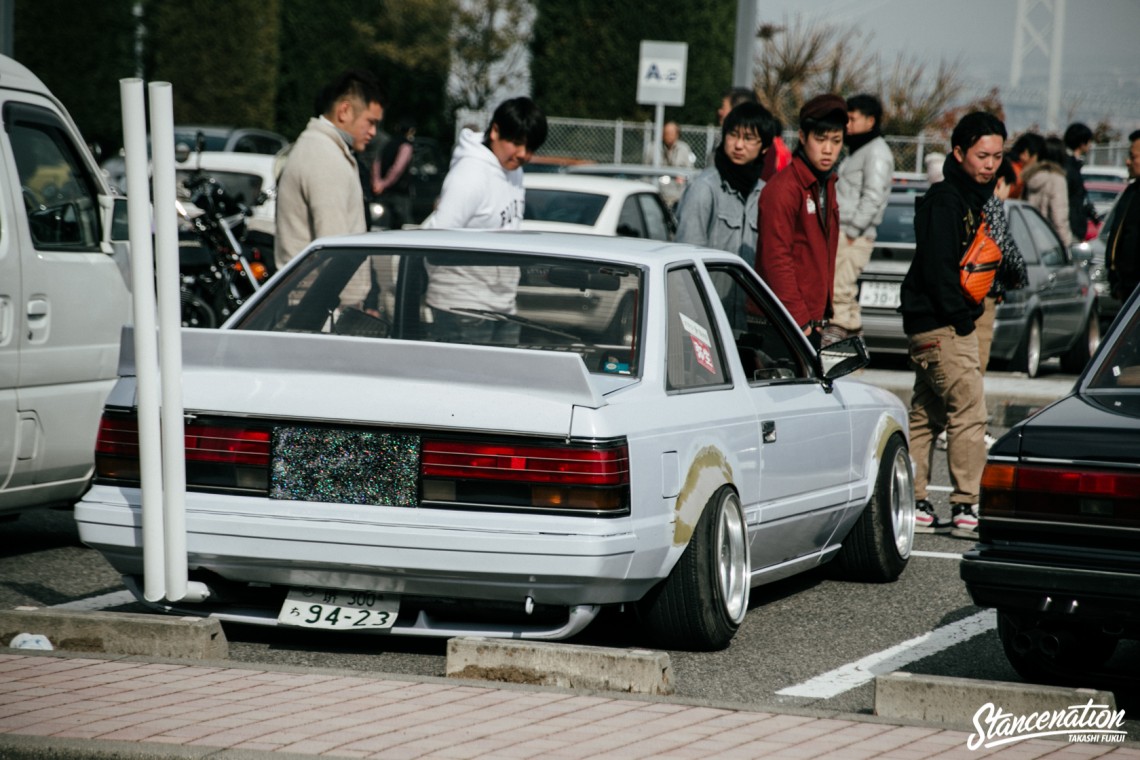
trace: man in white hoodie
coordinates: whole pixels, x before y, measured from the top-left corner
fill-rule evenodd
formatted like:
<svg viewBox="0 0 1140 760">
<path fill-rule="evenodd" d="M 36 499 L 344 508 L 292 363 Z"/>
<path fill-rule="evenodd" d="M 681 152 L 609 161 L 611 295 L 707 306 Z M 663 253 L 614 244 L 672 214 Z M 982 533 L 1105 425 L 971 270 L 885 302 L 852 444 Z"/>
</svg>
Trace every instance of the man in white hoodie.
<svg viewBox="0 0 1140 760">
<path fill-rule="evenodd" d="M 522 168 L 545 141 L 547 133 L 546 116 L 530 98 L 520 97 L 505 101 L 494 111 L 488 131 L 481 134 L 464 128 L 453 155 L 449 171 L 443 185 L 437 210 L 424 223 L 425 228 L 519 229 L 525 205 Z M 519 325 L 486 314 L 514 314 L 519 275 L 518 267 L 500 266 L 439 266 L 427 264 L 428 283 L 425 301 L 432 309 L 434 338 L 441 341 L 507 345 L 518 342 Z"/>
</svg>

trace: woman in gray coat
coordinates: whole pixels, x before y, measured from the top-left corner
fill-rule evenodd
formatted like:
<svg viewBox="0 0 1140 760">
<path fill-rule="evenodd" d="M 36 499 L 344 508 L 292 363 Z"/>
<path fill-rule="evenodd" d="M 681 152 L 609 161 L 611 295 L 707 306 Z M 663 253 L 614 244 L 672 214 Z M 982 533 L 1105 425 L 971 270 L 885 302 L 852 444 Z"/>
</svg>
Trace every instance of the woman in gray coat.
<svg viewBox="0 0 1140 760">
<path fill-rule="evenodd" d="M 777 131 L 776 122 L 768 110 L 759 104 L 745 102 L 735 107 L 726 117 L 722 126 L 722 139 L 713 154 L 713 166 L 708 167 L 690 182 L 678 205 L 676 241 L 695 244 L 738 254 L 751 266 L 755 266 L 759 193 L 764 184 L 760 177 L 764 155 L 771 145 Z"/>
<path fill-rule="evenodd" d="M 1045 139 L 1045 144 L 1035 163 L 1024 170 L 1021 177 L 1024 185 L 1023 199 L 1037 209 L 1051 224 L 1066 247 L 1072 244 L 1073 240 L 1070 225 L 1069 195 L 1065 167 L 1066 156 L 1063 142 L 1059 138 L 1051 137 Z"/>
</svg>

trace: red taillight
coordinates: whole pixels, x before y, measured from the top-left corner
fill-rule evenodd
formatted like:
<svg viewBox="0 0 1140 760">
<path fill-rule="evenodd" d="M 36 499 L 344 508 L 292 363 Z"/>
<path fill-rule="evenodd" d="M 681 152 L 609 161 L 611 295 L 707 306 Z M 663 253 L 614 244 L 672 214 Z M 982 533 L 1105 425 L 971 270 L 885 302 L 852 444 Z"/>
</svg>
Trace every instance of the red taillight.
<svg viewBox="0 0 1140 760">
<path fill-rule="evenodd" d="M 1015 517 L 1021 519 L 1063 522 L 1097 522 L 1108 519 L 1115 525 L 1140 525 L 1140 473 L 1114 470 L 1079 469 L 1062 469 L 1056 467 L 994 463 L 986 466 L 982 481 L 982 517 Z"/>
<path fill-rule="evenodd" d="M 614 486 L 627 484 L 629 476 L 628 453 L 626 447 L 599 449 L 561 447 L 539 447 L 444 441 L 423 441 L 420 470 L 425 477 L 476 479 L 583 486 Z"/>
<path fill-rule="evenodd" d="M 96 453 L 109 456 L 129 458 L 138 458 L 139 454 L 138 428 L 136 419 L 130 418 L 116 418 L 104 416 L 101 420 L 96 442 Z"/>
<path fill-rule="evenodd" d="M 190 422 L 185 429 L 185 445 L 187 461 L 258 465 L 267 466 L 270 458 L 270 430 L 247 429 L 201 424 Z"/>
<path fill-rule="evenodd" d="M 188 485 L 248 487 L 252 482 L 266 481 L 270 456 L 270 429 L 262 429 L 222 426 L 192 421 L 186 424 L 184 438 Z M 135 418 L 109 415 L 102 418 L 96 444 L 96 472 L 100 477 L 117 480 L 139 481 L 139 439 L 138 424 Z"/>
</svg>

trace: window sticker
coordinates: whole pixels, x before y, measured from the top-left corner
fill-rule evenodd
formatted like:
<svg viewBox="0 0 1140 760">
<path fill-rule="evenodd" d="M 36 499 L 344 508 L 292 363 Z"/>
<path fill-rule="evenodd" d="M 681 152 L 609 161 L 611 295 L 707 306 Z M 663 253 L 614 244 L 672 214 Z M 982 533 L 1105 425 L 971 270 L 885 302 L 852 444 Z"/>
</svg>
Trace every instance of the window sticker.
<svg viewBox="0 0 1140 760">
<path fill-rule="evenodd" d="M 716 374 L 711 347 L 709 332 L 697 322 L 684 314 L 679 314 L 683 328 L 689 335 L 697 363 L 711 373 Z"/>
</svg>

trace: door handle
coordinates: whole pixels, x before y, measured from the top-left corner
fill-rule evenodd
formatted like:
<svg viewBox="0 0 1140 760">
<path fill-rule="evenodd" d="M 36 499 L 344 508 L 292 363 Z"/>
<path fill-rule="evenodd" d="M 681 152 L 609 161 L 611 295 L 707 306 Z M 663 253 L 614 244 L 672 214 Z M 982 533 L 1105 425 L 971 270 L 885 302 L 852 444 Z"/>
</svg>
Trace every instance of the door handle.
<svg viewBox="0 0 1140 760">
<path fill-rule="evenodd" d="M 49 312 L 49 305 L 47 300 L 43 299 L 33 299 L 28 301 L 27 306 L 27 316 L 31 319 L 39 319 L 47 317 Z"/>
<path fill-rule="evenodd" d="M 776 426 L 774 421 L 761 421 L 762 443 L 775 443 L 777 439 Z"/>
</svg>

